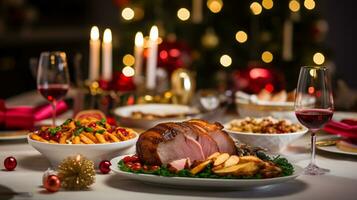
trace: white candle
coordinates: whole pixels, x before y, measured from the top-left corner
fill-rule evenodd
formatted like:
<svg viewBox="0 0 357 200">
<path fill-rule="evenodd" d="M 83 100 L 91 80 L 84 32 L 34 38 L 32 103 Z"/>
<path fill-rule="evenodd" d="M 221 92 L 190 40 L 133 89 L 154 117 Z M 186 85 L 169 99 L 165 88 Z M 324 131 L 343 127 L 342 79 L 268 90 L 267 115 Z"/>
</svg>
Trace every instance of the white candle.
<svg viewBox="0 0 357 200">
<path fill-rule="evenodd" d="M 147 89 L 153 90 L 156 86 L 156 73 L 157 63 L 158 43 L 157 45 L 158 37 L 158 30 L 157 26 L 153 26 L 150 31 L 149 52 L 146 74 L 146 85 Z"/>
<path fill-rule="evenodd" d="M 99 76 L 99 72 L 100 46 L 99 34 L 99 30 L 97 26 L 93 26 L 91 29 L 90 38 L 89 60 L 89 80 L 92 81 L 98 80 Z"/>
<path fill-rule="evenodd" d="M 135 45 L 134 49 L 135 63 L 134 68 L 135 66 L 135 73 L 137 77 L 141 76 L 142 72 L 142 60 L 143 48 L 144 40 L 142 32 L 137 32 L 135 36 Z"/>
<path fill-rule="evenodd" d="M 289 61 L 292 59 L 293 55 L 293 23 L 291 19 L 286 19 L 283 26 L 283 39 L 282 52 L 282 56 L 283 60 L 288 61 Z"/>
<path fill-rule="evenodd" d="M 103 38 L 102 49 L 102 76 L 103 80 L 110 81 L 111 81 L 112 77 L 112 34 L 110 29 L 105 29 Z"/>
</svg>

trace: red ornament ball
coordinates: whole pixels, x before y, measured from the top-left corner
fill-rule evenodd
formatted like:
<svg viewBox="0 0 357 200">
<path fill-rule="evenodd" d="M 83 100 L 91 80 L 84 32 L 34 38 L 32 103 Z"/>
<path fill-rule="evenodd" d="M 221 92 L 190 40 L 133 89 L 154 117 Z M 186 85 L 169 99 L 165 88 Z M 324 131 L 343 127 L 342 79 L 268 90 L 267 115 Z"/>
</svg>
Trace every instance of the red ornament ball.
<svg viewBox="0 0 357 200">
<path fill-rule="evenodd" d="M 110 168 L 111 164 L 110 161 L 106 160 L 104 160 L 100 162 L 99 166 L 99 170 L 100 170 L 102 174 L 108 174 L 110 172 Z"/>
<path fill-rule="evenodd" d="M 5 170 L 11 171 L 15 169 L 17 165 L 17 161 L 14 157 L 10 156 L 11 157 L 7 157 L 4 161 L 4 167 L 7 169 Z"/>
<path fill-rule="evenodd" d="M 49 175 L 44 182 L 44 185 L 43 185 L 46 190 L 50 192 L 56 192 L 60 189 L 61 185 L 61 183 L 59 177 L 56 175 Z"/>
</svg>

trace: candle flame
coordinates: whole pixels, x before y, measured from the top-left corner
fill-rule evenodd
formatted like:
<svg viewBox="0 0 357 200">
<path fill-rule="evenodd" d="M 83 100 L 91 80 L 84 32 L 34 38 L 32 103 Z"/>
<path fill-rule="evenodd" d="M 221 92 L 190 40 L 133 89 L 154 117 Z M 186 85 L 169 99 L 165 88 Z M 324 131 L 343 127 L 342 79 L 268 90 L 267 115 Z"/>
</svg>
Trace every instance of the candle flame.
<svg viewBox="0 0 357 200">
<path fill-rule="evenodd" d="M 99 30 L 97 26 L 93 26 L 91 29 L 91 31 L 90 36 L 91 40 L 98 40 L 99 38 Z"/>
<path fill-rule="evenodd" d="M 105 28 L 103 39 L 104 43 L 108 43 L 112 42 L 112 35 L 111 30 L 107 28 L 106 30 Z"/>
<path fill-rule="evenodd" d="M 158 39 L 158 30 L 157 26 L 152 26 L 151 30 L 150 31 L 150 40 L 155 41 Z"/>
<path fill-rule="evenodd" d="M 137 32 L 135 36 L 135 46 L 142 47 L 144 43 L 144 40 L 142 32 Z"/>
</svg>

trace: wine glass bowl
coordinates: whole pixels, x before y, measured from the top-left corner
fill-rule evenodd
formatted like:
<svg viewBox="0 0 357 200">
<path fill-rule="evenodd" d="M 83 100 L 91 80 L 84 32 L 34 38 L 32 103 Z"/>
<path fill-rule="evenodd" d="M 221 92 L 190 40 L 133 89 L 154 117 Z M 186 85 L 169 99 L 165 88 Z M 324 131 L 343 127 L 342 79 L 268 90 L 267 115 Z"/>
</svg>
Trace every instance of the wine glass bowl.
<svg viewBox="0 0 357 200">
<path fill-rule="evenodd" d="M 53 115 L 52 120 L 52 125 L 55 126 L 56 124 L 56 102 L 62 99 L 66 94 L 69 88 L 69 74 L 67 64 L 67 60 L 65 52 L 54 51 L 56 52 L 42 52 L 40 56 L 39 64 L 37 74 L 37 88 L 39 92 L 44 98 L 51 103 Z"/>
<path fill-rule="evenodd" d="M 324 124 L 331 120 L 333 113 L 334 108 L 333 97 L 329 77 L 328 70 L 326 67 L 314 66 L 305 66 L 301 68 L 299 78 L 297 86 L 297 91 L 295 101 L 295 112 L 296 116 L 300 123 L 307 127 L 311 133 L 311 160 L 309 165 L 304 169 L 304 174 L 311 175 L 321 175 L 329 171 L 328 169 L 324 169 L 317 166 L 315 162 L 315 154 L 316 132 L 323 127 Z M 311 103 L 311 99 L 313 100 Z"/>
</svg>

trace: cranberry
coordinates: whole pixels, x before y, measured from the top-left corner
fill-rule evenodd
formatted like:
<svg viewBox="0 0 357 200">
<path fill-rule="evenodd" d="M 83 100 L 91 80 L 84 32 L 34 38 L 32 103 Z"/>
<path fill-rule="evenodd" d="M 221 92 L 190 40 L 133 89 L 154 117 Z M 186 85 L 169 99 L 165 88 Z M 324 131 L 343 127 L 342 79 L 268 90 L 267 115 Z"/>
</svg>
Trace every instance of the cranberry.
<svg viewBox="0 0 357 200">
<path fill-rule="evenodd" d="M 139 162 L 139 159 L 137 155 L 133 155 L 132 157 L 131 155 L 131 161 L 134 162 Z"/>
<path fill-rule="evenodd" d="M 141 167 L 141 163 L 137 162 L 135 162 L 134 164 L 133 162 L 133 167 L 136 166 L 137 166 Z"/>
<path fill-rule="evenodd" d="M 151 165 L 151 170 L 154 171 L 158 170 L 160 167 L 156 165 L 152 166 Z"/>
<path fill-rule="evenodd" d="M 147 171 L 149 169 L 147 165 L 143 165 L 143 170 Z"/>
<path fill-rule="evenodd" d="M 127 162 L 126 165 L 127 167 L 131 168 L 133 165 L 133 163 L 131 162 Z"/>
<path fill-rule="evenodd" d="M 141 166 L 137 165 L 134 165 L 130 168 L 134 171 L 137 171 L 141 169 Z"/>
<path fill-rule="evenodd" d="M 132 162 L 132 157 L 131 156 L 127 156 L 123 158 L 123 162 L 125 163 Z"/>
</svg>

